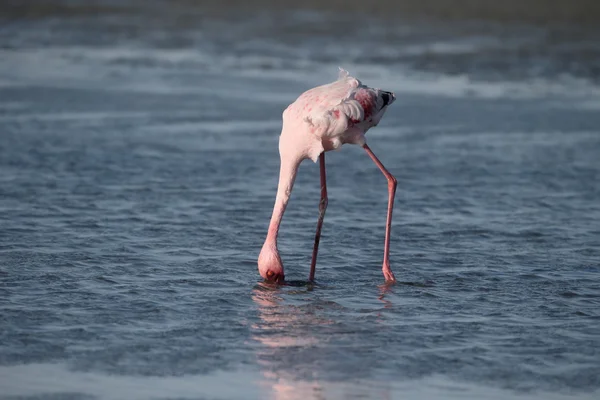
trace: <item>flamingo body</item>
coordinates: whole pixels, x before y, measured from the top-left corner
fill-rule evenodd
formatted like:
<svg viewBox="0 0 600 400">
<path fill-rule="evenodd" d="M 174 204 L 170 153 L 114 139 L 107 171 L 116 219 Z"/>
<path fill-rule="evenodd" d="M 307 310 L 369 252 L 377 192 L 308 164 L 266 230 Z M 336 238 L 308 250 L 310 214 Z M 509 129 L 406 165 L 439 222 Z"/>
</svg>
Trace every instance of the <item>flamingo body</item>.
<svg viewBox="0 0 600 400">
<path fill-rule="evenodd" d="M 300 162 L 308 158 L 316 162 L 320 157 L 321 183 L 321 201 L 309 280 L 313 280 L 322 223 L 327 205 L 327 197 L 324 152 L 340 148 L 345 143 L 361 145 L 382 171 L 388 180 L 388 187 L 390 195 L 383 268 L 384 275 L 389 282 L 395 280 L 389 265 L 389 239 L 391 223 L 391 213 L 396 184 L 395 178 L 385 169 L 366 144 L 365 133 L 372 127 L 377 125 L 383 116 L 387 108 L 395 99 L 393 93 L 366 86 L 341 68 L 337 81 L 308 90 L 300 95 L 296 101 L 289 105 L 283 113 L 283 124 L 279 142 L 279 151 L 281 160 L 278 189 L 272 216 L 266 239 L 258 259 L 258 268 L 262 277 L 269 281 L 283 282 L 284 278 L 283 264 L 277 246 L 277 238 L 279 229 L 293 186 Z"/>
<path fill-rule="evenodd" d="M 378 124 L 384 114 L 386 107 L 394 101 L 395 97 L 392 93 L 368 87 L 364 85 L 357 79 L 349 75 L 347 71 L 340 69 L 339 77 L 337 81 L 308 90 L 299 96 L 283 113 L 282 144 L 292 147 L 290 151 L 301 152 L 305 158 L 311 158 L 315 163 L 322 152 L 338 149 L 345 143 L 362 145 L 366 142 L 364 136 L 368 129 Z M 295 139 L 288 136 L 301 136 L 302 134 L 308 137 Z"/>
</svg>

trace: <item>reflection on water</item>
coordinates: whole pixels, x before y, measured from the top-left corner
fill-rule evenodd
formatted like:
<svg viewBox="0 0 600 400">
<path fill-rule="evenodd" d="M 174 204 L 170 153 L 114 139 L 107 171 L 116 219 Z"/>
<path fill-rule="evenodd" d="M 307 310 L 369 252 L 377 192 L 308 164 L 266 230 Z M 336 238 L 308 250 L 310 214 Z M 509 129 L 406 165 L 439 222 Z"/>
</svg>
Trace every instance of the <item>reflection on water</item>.
<svg viewBox="0 0 600 400">
<path fill-rule="evenodd" d="M 389 309 L 393 307 L 391 302 L 387 297 L 387 295 L 391 293 L 391 290 L 394 284 L 386 282 L 386 283 L 380 285 L 379 288 L 379 294 L 378 299 L 382 302 L 384 303 L 384 308 Z"/>
<path fill-rule="evenodd" d="M 319 307 L 312 307 L 309 300 L 305 305 L 287 304 L 285 298 L 300 296 L 313 290 L 313 285 L 289 287 L 259 283 L 253 290 L 252 298 L 258 308 L 259 322 L 252 327 L 252 338 L 261 344 L 256 351 L 257 362 L 265 379 L 259 384 L 265 388 L 269 398 L 280 400 L 303 399 L 324 399 L 333 392 L 337 392 L 336 397 L 341 395 L 345 398 L 371 397 L 376 394 L 377 398 L 390 399 L 391 387 L 389 382 L 368 382 L 356 385 L 357 381 L 332 382 L 323 377 L 323 365 L 313 360 L 330 344 L 326 336 L 312 334 L 337 323 L 333 318 L 319 315 Z M 387 306 L 391 306 L 390 300 L 385 299 L 385 295 L 390 289 L 390 285 L 383 285 L 380 289 L 380 298 Z M 352 345 L 336 351 L 353 351 Z M 347 364 L 345 368 L 356 367 Z"/>
<path fill-rule="evenodd" d="M 294 360 L 292 353 L 300 353 L 304 351 L 315 351 L 319 343 L 316 337 L 309 332 L 312 325 L 325 324 L 329 321 L 318 319 L 313 312 L 293 305 L 284 305 L 279 288 L 261 282 L 253 291 L 252 298 L 257 305 L 260 322 L 253 326 L 253 332 L 252 338 L 263 345 L 257 351 L 257 362 L 261 369 L 264 377 L 263 386 L 267 387 L 271 398 L 280 400 L 322 398 L 322 389 L 316 371 L 302 371 L 303 365 L 288 364 L 287 360 Z M 313 375 L 307 379 L 307 375 Z M 295 290 L 304 290 L 300 288 Z"/>
</svg>

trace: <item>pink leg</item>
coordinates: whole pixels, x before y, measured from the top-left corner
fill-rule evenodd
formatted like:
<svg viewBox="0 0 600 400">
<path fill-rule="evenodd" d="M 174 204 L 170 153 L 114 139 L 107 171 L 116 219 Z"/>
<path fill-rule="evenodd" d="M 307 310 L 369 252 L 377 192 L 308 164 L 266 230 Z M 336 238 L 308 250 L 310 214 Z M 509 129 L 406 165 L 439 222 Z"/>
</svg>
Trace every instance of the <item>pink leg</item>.
<svg viewBox="0 0 600 400">
<path fill-rule="evenodd" d="M 325 159 L 325 153 L 323 152 L 320 156 L 320 170 L 321 192 L 321 197 L 319 205 L 319 214 L 314 244 L 310 269 L 309 280 L 310 282 L 314 281 L 316 262 L 322 227 L 326 209 L 328 204 L 328 200 L 326 182 Z"/>
<path fill-rule="evenodd" d="M 396 280 L 390 266 L 389 258 L 390 240 L 392 216 L 393 206 L 397 184 L 396 178 L 389 172 L 366 144 L 362 146 L 368 154 L 385 176 L 388 182 L 388 206 L 385 238 L 384 253 L 383 266 L 382 268 L 385 279 L 389 282 L 395 282 Z"/>
</svg>

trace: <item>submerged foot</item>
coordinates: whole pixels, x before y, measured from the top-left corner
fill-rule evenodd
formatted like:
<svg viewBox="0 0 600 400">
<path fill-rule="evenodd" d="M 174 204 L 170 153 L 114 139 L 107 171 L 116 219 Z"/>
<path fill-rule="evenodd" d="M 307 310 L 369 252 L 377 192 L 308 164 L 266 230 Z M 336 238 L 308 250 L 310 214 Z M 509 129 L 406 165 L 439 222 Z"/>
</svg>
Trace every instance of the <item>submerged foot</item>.
<svg viewBox="0 0 600 400">
<path fill-rule="evenodd" d="M 395 283 L 396 281 L 396 279 L 389 265 L 384 265 L 382 269 L 385 279 L 386 283 Z"/>
</svg>

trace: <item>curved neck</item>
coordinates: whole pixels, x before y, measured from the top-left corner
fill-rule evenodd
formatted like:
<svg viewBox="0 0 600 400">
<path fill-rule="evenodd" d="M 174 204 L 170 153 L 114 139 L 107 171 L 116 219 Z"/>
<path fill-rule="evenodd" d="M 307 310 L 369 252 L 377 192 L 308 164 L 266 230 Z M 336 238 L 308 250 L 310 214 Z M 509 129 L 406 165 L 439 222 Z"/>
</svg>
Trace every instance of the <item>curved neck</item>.
<svg viewBox="0 0 600 400">
<path fill-rule="evenodd" d="M 274 207 L 267 235 L 267 240 L 276 243 L 281 221 L 289 200 L 300 163 L 304 159 L 300 157 L 288 158 L 281 156 L 280 171 L 277 193 Z"/>
</svg>

